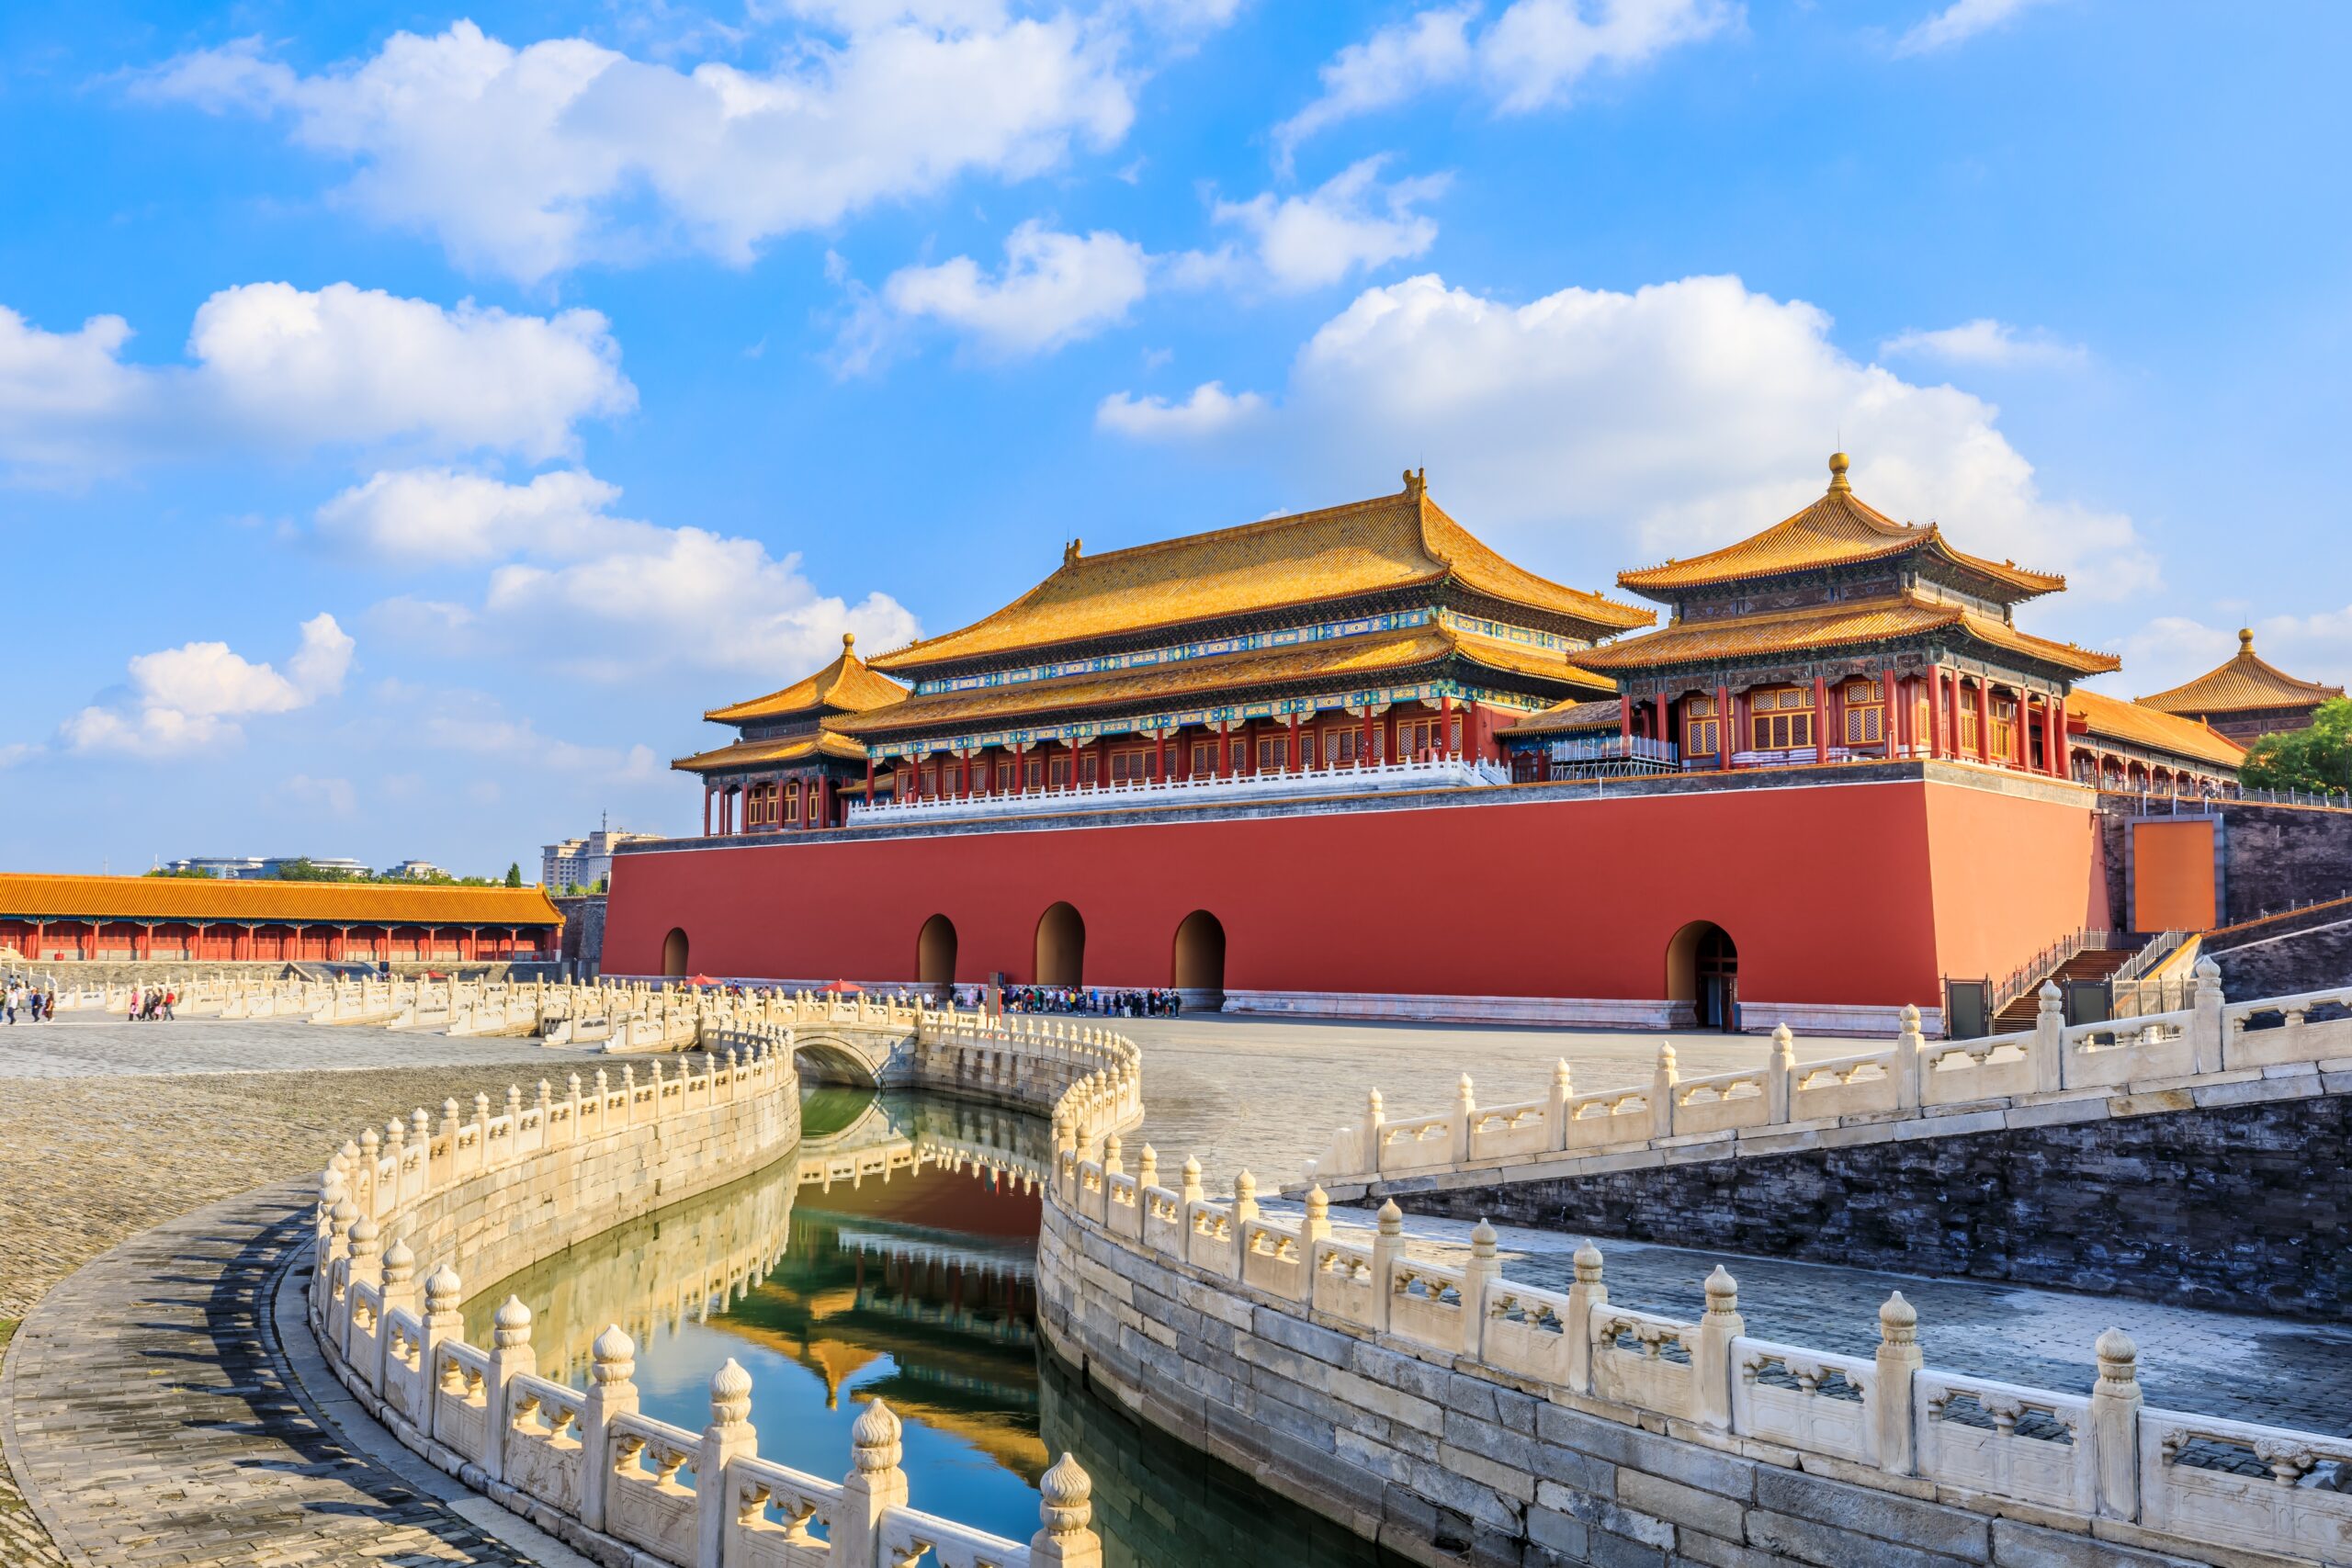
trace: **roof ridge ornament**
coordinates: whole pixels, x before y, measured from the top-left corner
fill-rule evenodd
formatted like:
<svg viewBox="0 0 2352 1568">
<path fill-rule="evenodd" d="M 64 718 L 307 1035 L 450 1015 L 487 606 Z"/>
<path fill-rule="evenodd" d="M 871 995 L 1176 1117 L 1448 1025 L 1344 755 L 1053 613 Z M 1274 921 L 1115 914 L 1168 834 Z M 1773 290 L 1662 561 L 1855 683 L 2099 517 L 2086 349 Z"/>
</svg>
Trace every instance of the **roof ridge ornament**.
<svg viewBox="0 0 2352 1568">
<path fill-rule="evenodd" d="M 1426 491 L 1426 467 L 1419 468 L 1408 468 L 1403 471 L 1404 494 L 1408 500 L 1418 501 L 1424 497 Z"/>
<path fill-rule="evenodd" d="M 1832 476 L 1828 487 L 1829 493 L 1851 493 L 1852 487 L 1848 477 L 1849 459 L 1848 454 L 1842 451 L 1836 451 L 1829 457 L 1828 465 Z"/>
<path fill-rule="evenodd" d="M 1076 565 L 1082 557 L 1082 538 L 1074 538 L 1066 544 L 1062 565 L 1066 569 Z"/>
</svg>

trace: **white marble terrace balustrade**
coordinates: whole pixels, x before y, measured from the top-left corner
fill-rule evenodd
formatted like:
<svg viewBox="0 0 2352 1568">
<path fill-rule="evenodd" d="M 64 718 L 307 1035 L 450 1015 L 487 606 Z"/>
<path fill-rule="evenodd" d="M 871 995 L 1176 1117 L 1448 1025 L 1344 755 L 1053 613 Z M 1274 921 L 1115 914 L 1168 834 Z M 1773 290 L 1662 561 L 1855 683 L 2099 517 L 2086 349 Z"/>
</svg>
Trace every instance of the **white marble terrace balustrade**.
<svg viewBox="0 0 2352 1568">
<path fill-rule="evenodd" d="M 1270 772 L 1182 779 L 1125 781 L 1058 789 L 922 796 L 888 804 L 850 802 L 847 824 L 861 827 L 1033 816 L 1071 811 L 1101 811 L 1156 806 L 1201 805 L 1340 796 L 1397 790 L 1483 787 L 1510 784 L 1510 772 L 1498 764 L 1458 755 L 1434 755 L 1367 765 L 1313 766 L 1297 772 Z"/>
</svg>

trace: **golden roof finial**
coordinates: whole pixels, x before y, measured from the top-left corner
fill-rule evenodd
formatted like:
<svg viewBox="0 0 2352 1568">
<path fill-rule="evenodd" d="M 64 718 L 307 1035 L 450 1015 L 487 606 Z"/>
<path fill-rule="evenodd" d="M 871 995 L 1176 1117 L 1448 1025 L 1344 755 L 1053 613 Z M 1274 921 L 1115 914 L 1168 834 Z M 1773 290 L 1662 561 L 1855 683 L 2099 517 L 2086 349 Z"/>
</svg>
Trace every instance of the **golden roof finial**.
<svg viewBox="0 0 2352 1568">
<path fill-rule="evenodd" d="M 842 645 L 845 654 L 849 653 L 854 648 L 854 631 L 845 631 L 842 635 Z"/>
<path fill-rule="evenodd" d="M 1832 477 L 1828 488 L 1830 492 L 1850 492 L 1851 487 L 1848 475 L 1849 461 L 1848 455 L 1842 450 L 1832 454 L 1827 461 Z"/>
<path fill-rule="evenodd" d="M 2238 633 L 2241 653 L 2251 656 L 2254 651 L 2254 635 L 2250 627 L 2242 627 Z"/>
</svg>

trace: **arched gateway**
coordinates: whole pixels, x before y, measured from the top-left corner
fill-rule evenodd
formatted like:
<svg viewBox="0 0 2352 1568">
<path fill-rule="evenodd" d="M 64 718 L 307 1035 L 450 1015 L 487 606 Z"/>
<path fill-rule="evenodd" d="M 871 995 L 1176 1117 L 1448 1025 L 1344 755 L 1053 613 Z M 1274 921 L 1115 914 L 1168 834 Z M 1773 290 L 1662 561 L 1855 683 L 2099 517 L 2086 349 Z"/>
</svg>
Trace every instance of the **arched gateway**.
<svg viewBox="0 0 2352 1568">
<path fill-rule="evenodd" d="M 917 978 L 921 985 L 944 993 L 955 982 L 957 950 L 957 933 L 952 921 L 943 914 L 934 914 L 922 924 L 918 938 Z"/>
<path fill-rule="evenodd" d="M 1176 931 L 1173 946 L 1172 982 L 1187 1008 L 1216 1009 L 1223 1005 L 1227 938 L 1220 919 L 1205 909 L 1193 911 L 1182 921 Z"/>
<path fill-rule="evenodd" d="M 1058 901 L 1045 911 L 1036 928 L 1034 974 L 1035 985 L 1077 987 L 1082 984 L 1085 930 L 1082 918 L 1071 904 Z"/>
<path fill-rule="evenodd" d="M 1668 1000 L 1691 1002 L 1696 1027 L 1730 1031 L 1738 1028 L 1737 952 L 1726 931 L 1709 921 L 1692 921 L 1678 931 L 1668 944 L 1666 965 Z"/>
<path fill-rule="evenodd" d="M 662 951 L 663 976 L 672 978 L 684 978 L 689 973 L 689 947 L 687 935 L 682 928 L 673 928 L 664 938 Z"/>
</svg>

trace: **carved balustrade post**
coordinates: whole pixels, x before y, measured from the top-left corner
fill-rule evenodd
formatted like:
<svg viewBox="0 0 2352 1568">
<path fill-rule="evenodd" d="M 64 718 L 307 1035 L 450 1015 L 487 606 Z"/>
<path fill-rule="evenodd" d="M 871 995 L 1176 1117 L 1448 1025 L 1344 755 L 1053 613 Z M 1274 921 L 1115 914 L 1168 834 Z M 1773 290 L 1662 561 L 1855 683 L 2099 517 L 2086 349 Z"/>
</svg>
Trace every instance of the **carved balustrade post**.
<svg viewBox="0 0 2352 1568">
<path fill-rule="evenodd" d="M 1660 1044 L 1650 1097 L 1651 1135 L 1655 1138 L 1666 1138 L 1672 1134 L 1673 1097 L 1678 1078 L 1675 1052 L 1670 1043 Z"/>
<path fill-rule="evenodd" d="M 1547 1148 L 1553 1152 L 1564 1152 L 1568 1145 L 1569 1115 L 1568 1103 L 1573 1095 L 1572 1074 L 1568 1064 L 1564 1056 L 1556 1061 L 1552 1075 L 1546 1110 Z"/>
<path fill-rule="evenodd" d="M 1596 1309 L 1605 1305 L 1609 1298 L 1603 1277 L 1603 1257 L 1589 1239 L 1573 1254 L 1574 1280 L 1568 1293 L 1567 1315 L 1564 1325 L 1568 1360 L 1568 1387 L 1577 1393 L 1591 1393 L 1591 1319 Z"/>
<path fill-rule="evenodd" d="M 394 1359 L 387 1322 L 395 1309 L 417 1314 L 420 1303 L 420 1290 L 414 1276 L 415 1257 L 403 1239 L 395 1237 L 383 1255 L 382 1314 L 378 1325 L 376 1352 L 368 1367 L 360 1369 L 377 1393 L 382 1393 L 390 1379 Z"/>
<path fill-rule="evenodd" d="M 1890 1066 L 1890 1072 L 1894 1081 L 1897 1109 L 1917 1109 L 1922 1104 L 1923 1088 L 1921 1054 L 1924 1046 L 1919 1009 L 1914 1004 L 1905 1004 L 1900 1014 L 1900 1026 Z"/>
<path fill-rule="evenodd" d="M 1908 1476 L 1916 1471 L 1914 1379 L 1925 1362 L 1917 1330 L 1917 1313 L 1898 1290 L 1879 1309 L 1882 1339 L 1875 1354 L 1875 1385 L 1871 1391 L 1871 1451 L 1878 1467 L 1890 1474 Z"/>
<path fill-rule="evenodd" d="M 2225 1064 L 2227 1035 L 2223 1010 L 2224 999 L 2220 967 L 2211 957 L 2200 960 L 2195 967 L 2191 1027 L 2194 1071 L 2200 1074 L 2222 1071 Z"/>
<path fill-rule="evenodd" d="M 1381 1092 L 1375 1088 L 1367 1092 L 1367 1106 L 1363 1123 L 1359 1165 L 1356 1173 L 1375 1177 L 1379 1174 L 1383 1151 L 1383 1133 L 1384 1114 Z"/>
<path fill-rule="evenodd" d="M 378 1227 L 372 1219 L 364 1214 L 356 1219 L 349 1232 L 350 1249 L 347 1263 L 347 1281 L 342 1319 L 336 1325 L 340 1349 L 347 1365 L 353 1358 L 352 1324 L 356 1312 L 356 1292 L 358 1287 L 381 1284 L 381 1264 Z"/>
<path fill-rule="evenodd" d="M 518 1296 L 511 1294 L 493 1315 L 493 1343 L 484 1376 L 484 1445 L 479 1461 L 489 1479 L 504 1480 L 504 1460 L 514 1419 L 513 1379 L 537 1373 L 536 1353 L 532 1344 L 533 1314 Z"/>
<path fill-rule="evenodd" d="M 1762 1086 L 1767 1102 L 1767 1122 L 1772 1124 L 1784 1124 L 1792 1119 L 1796 1077 L 1792 1037 L 1786 1024 L 1775 1026 Z"/>
<path fill-rule="evenodd" d="M 1091 1479 L 1067 1450 L 1039 1481 L 1041 1528 L 1030 1541 L 1028 1561 L 1032 1568 L 1100 1568 L 1103 1561 L 1100 1540 L 1091 1527 Z"/>
<path fill-rule="evenodd" d="M 1732 1414 L 1733 1340 L 1745 1332 L 1744 1321 L 1737 1309 L 1737 1290 L 1735 1279 L 1719 1263 L 1703 1282 L 1707 1305 L 1698 1325 L 1698 1343 L 1691 1348 L 1695 1406 L 1693 1416 L 1702 1426 L 1724 1432 L 1730 1429 Z"/>
<path fill-rule="evenodd" d="M 416 1417 L 417 1430 L 426 1437 L 434 1436 L 434 1423 L 437 1407 L 436 1391 L 438 1384 L 435 1359 L 438 1345 L 462 1337 L 463 1328 L 460 1277 L 445 1262 L 426 1278 L 424 1288 L 424 1311 L 418 1346 L 423 1406 Z"/>
<path fill-rule="evenodd" d="M 1391 1319 L 1390 1308 L 1394 1288 L 1392 1278 L 1396 1265 L 1403 1259 L 1405 1249 L 1401 1211 L 1392 1199 L 1385 1201 L 1377 1215 L 1377 1227 L 1372 1248 L 1372 1325 L 1377 1332 L 1387 1332 Z"/>
<path fill-rule="evenodd" d="M 2090 1396 L 2090 1424 L 2093 1429 L 2093 1459 L 2097 1468 L 2098 1511 L 2103 1517 L 2132 1521 L 2138 1517 L 2138 1420 L 2143 1393 L 2136 1379 L 2136 1345 L 2121 1329 L 2111 1327 L 2099 1336 L 2094 1347 L 2099 1374 Z"/>
<path fill-rule="evenodd" d="M 886 1509 L 909 1505 L 909 1483 L 901 1466 L 900 1421 L 878 1398 L 857 1419 L 852 1429 L 854 1468 L 843 1481 L 838 1516 L 831 1527 L 829 1560 L 842 1568 L 894 1568 L 880 1549 L 881 1523 Z"/>
<path fill-rule="evenodd" d="M 1464 1267 L 1460 1289 L 1462 1342 L 1458 1348 L 1466 1354 L 1476 1358 L 1483 1354 L 1483 1332 L 1487 1318 L 1487 1299 L 1489 1288 L 1501 1279 L 1497 1233 L 1483 1216 L 1472 1233 L 1472 1256 Z"/>
<path fill-rule="evenodd" d="M 1102 1161 L 1102 1171 L 1106 1178 L 1124 1173 L 1123 1157 L 1123 1141 L 1114 1131 L 1106 1137 L 1103 1147 Z"/>
<path fill-rule="evenodd" d="M 1450 1159 L 1458 1166 L 1470 1158 L 1476 1108 L 1472 1077 L 1465 1073 L 1460 1076 L 1456 1088 L 1455 1102 L 1449 1122 L 1450 1144 Z"/>
<path fill-rule="evenodd" d="M 346 1251 L 345 1233 L 356 1211 L 349 1202 L 343 1173 L 338 1165 L 331 1164 L 324 1174 L 314 1227 L 314 1264 L 310 1291 L 312 1320 L 321 1321 L 329 1299 L 333 1268 Z"/>
<path fill-rule="evenodd" d="M 478 1091 L 474 1097 L 474 1114 L 473 1121 L 476 1135 L 477 1169 L 486 1170 L 491 1168 L 490 1101 L 486 1091 Z"/>
<path fill-rule="evenodd" d="M 705 1429 L 695 1464 L 697 1523 L 696 1568 L 725 1568 L 727 1530 L 737 1511 L 732 1488 L 727 1478 L 728 1466 L 734 1461 L 757 1456 L 756 1431 L 750 1421 L 752 1378 L 731 1357 L 713 1377 L 710 1385 L 711 1420 Z"/>
<path fill-rule="evenodd" d="M 2053 980 L 2046 980 L 2039 990 L 2033 1049 L 2035 1084 L 2038 1091 L 2052 1091 L 2064 1088 L 2066 1065 L 2064 1037 L 2064 1021 L 2063 994 Z"/>
<path fill-rule="evenodd" d="M 592 1345 L 591 1382 L 579 1416 L 582 1453 L 581 1521 L 591 1529 L 602 1530 L 605 1524 L 606 1502 L 615 1468 L 608 1428 L 615 1416 L 637 1413 L 639 1396 L 633 1382 L 635 1346 L 629 1337 L 616 1324 L 608 1325 Z"/>
</svg>

